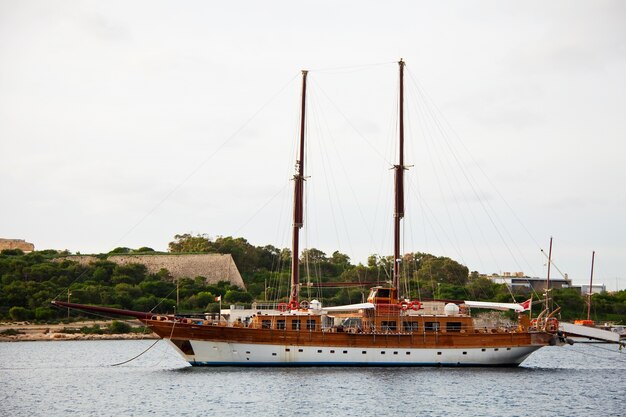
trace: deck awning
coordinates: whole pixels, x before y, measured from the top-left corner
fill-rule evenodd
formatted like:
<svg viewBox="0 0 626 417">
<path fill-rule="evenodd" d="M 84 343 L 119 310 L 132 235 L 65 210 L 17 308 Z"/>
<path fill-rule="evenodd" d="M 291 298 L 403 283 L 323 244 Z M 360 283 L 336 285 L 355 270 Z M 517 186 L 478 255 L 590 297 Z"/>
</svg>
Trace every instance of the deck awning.
<svg viewBox="0 0 626 417">
<path fill-rule="evenodd" d="M 339 306 L 327 307 L 322 308 L 322 310 L 329 312 L 346 311 L 355 311 L 365 309 L 372 309 L 376 307 L 373 303 L 361 303 L 359 304 L 355 304 Z"/>
<path fill-rule="evenodd" d="M 479 308 L 501 310 L 513 310 L 519 312 L 525 311 L 527 309 L 523 305 L 516 303 L 500 303 L 492 302 L 470 301 L 464 301 L 465 305 L 470 308 Z"/>
</svg>

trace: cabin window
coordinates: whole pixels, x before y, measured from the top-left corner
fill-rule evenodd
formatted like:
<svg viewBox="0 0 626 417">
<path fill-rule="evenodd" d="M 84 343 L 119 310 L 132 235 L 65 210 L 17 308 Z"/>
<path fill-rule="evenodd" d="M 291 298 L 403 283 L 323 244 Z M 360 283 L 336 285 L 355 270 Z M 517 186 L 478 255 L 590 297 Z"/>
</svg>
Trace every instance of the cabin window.
<svg viewBox="0 0 626 417">
<path fill-rule="evenodd" d="M 396 331 L 396 321 L 382 321 L 381 323 L 381 327 L 382 331 Z"/>
<path fill-rule="evenodd" d="M 303 349 L 298 349 L 298 352 L 303 352 Z"/>
<path fill-rule="evenodd" d="M 349 351 L 345 350 L 344 349 L 343 354 L 347 354 L 348 352 Z"/>
<path fill-rule="evenodd" d="M 460 332 L 461 330 L 462 325 L 461 322 L 447 322 L 446 325 L 446 331 L 449 332 Z"/>
<path fill-rule="evenodd" d="M 306 329 L 309 330 L 315 330 L 316 326 L 316 323 L 314 319 L 307 319 L 306 325 Z"/>
<path fill-rule="evenodd" d="M 300 330 L 301 326 L 301 320 L 293 320 L 291 324 L 292 331 L 293 330 Z"/>
<path fill-rule="evenodd" d="M 277 320 L 276 325 L 276 329 L 281 330 L 285 330 L 286 328 L 286 321 L 284 320 Z"/>
<path fill-rule="evenodd" d="M 265 329 L 271 329 L 271 320 L 262 320 L 262 328 Z"/>
<path fill-rule="evenodd" d="M 378 289 L 376 293 L 376 297 L 385 298 L 389 298 L 390 296 L 390 290 L 388 289 Z"/>
<path fill-rule="evenodd" d="M 440 323 L 438 322 L 426 322 L 425 325 L 425 331 L 439 331 L 440 327 Z"/>
<path fill-rule="evenodd" d="M 417 322 L 404 321 L 403 324 L 403 330 L 406 332 L 417 332 L 419 329 L 419 323 Z"/>
</svg>

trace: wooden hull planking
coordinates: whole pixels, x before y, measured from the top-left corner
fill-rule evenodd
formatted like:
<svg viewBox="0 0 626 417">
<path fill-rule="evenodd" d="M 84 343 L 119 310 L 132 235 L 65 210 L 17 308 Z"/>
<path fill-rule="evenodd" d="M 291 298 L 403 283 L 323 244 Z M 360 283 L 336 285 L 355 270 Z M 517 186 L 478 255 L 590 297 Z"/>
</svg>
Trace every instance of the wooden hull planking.
<svg viewBox="0 0 626 417">
<path fill-rule="evenodd" d="M 297 331 L 198 325 L 147 320 L 146 324 L 155 332 L 169 342 L 186 361 L 195 366 L 446 366 L 517 366 L 536 350 L 549 344 L 552 335 L 539 332 L 482 333 L 478 332 L 449 334 L 436 332 L 383 334 L 310 331 Z"/>
</svg>

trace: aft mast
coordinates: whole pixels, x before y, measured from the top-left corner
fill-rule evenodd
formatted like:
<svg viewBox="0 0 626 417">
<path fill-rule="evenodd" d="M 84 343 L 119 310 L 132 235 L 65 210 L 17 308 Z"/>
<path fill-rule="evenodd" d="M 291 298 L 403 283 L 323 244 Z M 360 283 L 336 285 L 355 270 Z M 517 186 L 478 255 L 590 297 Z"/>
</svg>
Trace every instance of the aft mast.
<svg viewBox="0 0 626 417">
<path fill-rule="evenodd" d="M 592 258 L 591 267 L 590 280 L 588 294 L 588 303 L 587 316 L 587 320 L 591 320 L 591 306 L 592 302 L 593 286 L 594 263 L 595 261 L 595 251 L 592 251 Z"/>
<path fill-rule="evenodd" d="M 394 261 L 392 286 L 399 290 L 400 277 L 401 273 L 400 269 L 401 257 L 400 239 L 401 233 L 401 220 L 404 216 L 404 172 L 406 168 L 404 164 L 404 83 L 404 70 L 405 62 L 401 59 L 399 63 L 400 92 L 399 97 L 399 164 L 394 166 L 395 176 L 395 192 L 394 227 Z M 400 296 L 398 290 L 398 297 Z"/>
<path fill-rule="evenodd" d="M 305 121 L 306 99 L 306 83 L 308 71 L 302 70 L 302 77 L 301 113 L 300 128 L 299 157 L 296 161 L 296 172 L 294 176 L 294 208 L 293 215 L 292 250 L 291 284 L 289 305 L 293 307 L 297 307 L 299 298 L 299 232 L 303 225 L 303 204 L 304 190 L 305 142 Z"/>
</svg>

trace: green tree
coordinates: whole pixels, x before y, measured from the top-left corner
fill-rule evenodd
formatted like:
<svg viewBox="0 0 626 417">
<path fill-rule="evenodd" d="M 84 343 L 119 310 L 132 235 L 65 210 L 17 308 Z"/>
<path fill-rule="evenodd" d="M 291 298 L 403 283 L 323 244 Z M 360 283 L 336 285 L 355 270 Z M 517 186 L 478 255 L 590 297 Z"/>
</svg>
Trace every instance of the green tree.
<svg viewBox="0 0 626 417">
<path fill-rule="evenodd" d="M 17 321 L 22 321 L 27 320 L 33 317 L 33 315 L 32 311 L 20 306 L 14 306 L 9 310 L 9 314 L 12 320 Z"/>
<path fill-rule="evenodd" d="M 125 247 L 119 247 L 115 248 L 108 253 L 112 254 L 128 254 L 132 252 L 132 249 Z"/>
<path fill-rule="evenodd" d="M 175 235 L 174 240 L 168 244 L 169 251 L 175 253 L 205 253 L 214 252 L 213 244 L 209 236 L 205 234 L 193 236 L 190 234 L 183 234 L 181 235 Z"/>
<path fill-rule="evenodd" d="M 111 334 L 126 334 L 131 332 L 132 331 L 132 327 L 127 323 L 120 321 L 114 320 L 108 327 L 107 332 Z"/>
</svg>

